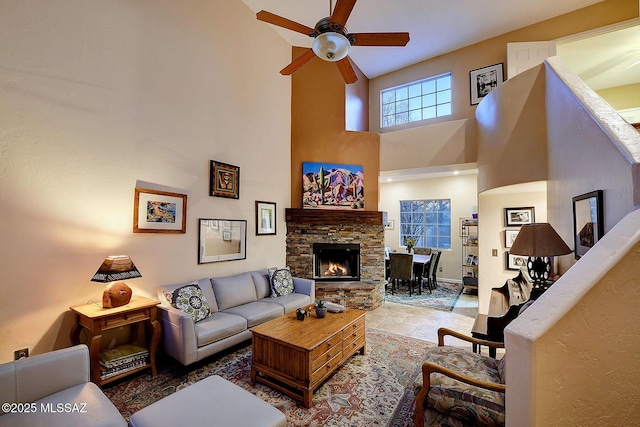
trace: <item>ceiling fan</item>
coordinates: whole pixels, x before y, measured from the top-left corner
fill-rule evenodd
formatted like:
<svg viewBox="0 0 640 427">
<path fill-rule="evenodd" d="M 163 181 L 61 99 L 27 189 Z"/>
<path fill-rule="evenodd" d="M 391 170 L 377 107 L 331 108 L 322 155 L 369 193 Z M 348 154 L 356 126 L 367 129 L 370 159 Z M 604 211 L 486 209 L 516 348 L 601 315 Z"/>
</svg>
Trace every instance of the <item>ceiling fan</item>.
<svg viewBox="0 0 640 427">
<path fill-rule="evenodd" d="M 322 19 L 312 28 L 263 10 L 256 14 L 258 20 L 307 35 L 314 38 L 313 46 L 280 71 L 284 75 L 290 75 L 316 56 L 326 61 L 335 62 L 346 83 L 350 84 L 359 80 L 347 56 L 351 46 L 405 46 L 409 41 L 409 33 L 405 32 L 370 33 L 347 33 L 346 22 L 353 9 L 357 0 L 337 0 L 335 8 L 331 14 L 331 0 L 330 1 L 330 16 Z"/>
</svg>

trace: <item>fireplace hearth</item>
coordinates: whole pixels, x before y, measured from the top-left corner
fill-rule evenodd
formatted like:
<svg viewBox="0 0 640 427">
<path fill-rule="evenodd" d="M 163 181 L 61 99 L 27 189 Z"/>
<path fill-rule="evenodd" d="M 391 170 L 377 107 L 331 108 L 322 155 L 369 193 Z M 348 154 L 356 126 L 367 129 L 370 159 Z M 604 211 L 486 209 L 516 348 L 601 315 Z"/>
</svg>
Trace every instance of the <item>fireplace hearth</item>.
<svg viewBox="0 0 640 427">
<path fill-rule="evenodd" d="M 360 280 L 360 244 L 324 243 L 313 243 L 313 279 L 318 280 L 337 280 L 341 281 Z"/>
</svg>

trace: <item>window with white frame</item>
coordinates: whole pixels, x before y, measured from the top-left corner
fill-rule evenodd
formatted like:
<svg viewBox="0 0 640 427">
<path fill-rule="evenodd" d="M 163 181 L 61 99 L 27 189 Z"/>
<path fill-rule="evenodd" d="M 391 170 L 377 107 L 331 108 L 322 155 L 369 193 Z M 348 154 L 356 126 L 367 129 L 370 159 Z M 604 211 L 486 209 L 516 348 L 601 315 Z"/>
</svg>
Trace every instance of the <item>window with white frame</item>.
<svg viewBox="0 0 640 427">
<path fill-rule="evenodd" d="M 381 91 L 381 124 L 382 128 L 439 117 L 452 115 L 451 72 Z"/>
<path fill-rule="evenodd" d="M 443 249 L 451 249 L 451 203 L 449 199 L 442 199 L 440 200 L 410 200 L 400 201 L 400 241 L 401 245 L 405 244 L 406 239 L 411 238 L 415 240 L 417 247 L 425 247 Z"/>
</svg>

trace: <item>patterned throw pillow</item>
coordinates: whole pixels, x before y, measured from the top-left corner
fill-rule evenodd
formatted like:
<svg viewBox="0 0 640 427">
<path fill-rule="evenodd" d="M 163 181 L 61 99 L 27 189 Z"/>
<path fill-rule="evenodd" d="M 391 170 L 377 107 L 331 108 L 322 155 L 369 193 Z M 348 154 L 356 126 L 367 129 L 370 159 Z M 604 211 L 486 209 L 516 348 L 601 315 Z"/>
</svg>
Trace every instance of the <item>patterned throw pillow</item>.
<svg viewBox="0 0 640 427">
<path fill-rule="evenodd" d="M 294 289 L 294 285 L 292 276 L 289 267 L 286 267 L 281 269 L 275 268 L 269 268 L 269 279 L 271 290 L 271 297 L 277 297 L 282 296 L 293 293 Z"/>
<path fill-rule="evenodd" d="M 194 322 L 198 322 L 204 319 L 210 315 L 210 307 L 197 282 L 194 282 L 176 289 L 169 295 L 165 294 L 171 305 L 189 315 L 193 318 Z"/>
</svg>

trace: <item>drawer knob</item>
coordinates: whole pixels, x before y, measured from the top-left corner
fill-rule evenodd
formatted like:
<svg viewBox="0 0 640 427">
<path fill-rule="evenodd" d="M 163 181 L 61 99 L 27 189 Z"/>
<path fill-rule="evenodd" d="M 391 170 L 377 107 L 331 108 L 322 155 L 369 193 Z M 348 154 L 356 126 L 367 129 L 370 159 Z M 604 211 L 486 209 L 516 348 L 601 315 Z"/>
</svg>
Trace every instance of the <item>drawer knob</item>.
<svg viewBox="0 0 640 427">
<path fill-rule="evenodd" d="M 330 347 L 332 345 L 329 341 L 327 344 L 327 347 Z"/>
</svg>

